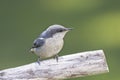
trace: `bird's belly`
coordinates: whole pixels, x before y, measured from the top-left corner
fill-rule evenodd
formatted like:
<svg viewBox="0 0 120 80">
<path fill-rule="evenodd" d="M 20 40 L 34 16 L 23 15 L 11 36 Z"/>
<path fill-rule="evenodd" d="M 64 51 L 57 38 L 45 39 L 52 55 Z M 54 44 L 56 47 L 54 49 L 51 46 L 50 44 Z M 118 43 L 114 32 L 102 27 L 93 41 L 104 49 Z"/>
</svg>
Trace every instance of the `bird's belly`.
<svg viewBox="0 0 120 80">
<path fill-rule="evenodd" d="M 36 51 L 36 53 L 39 57 L 40 55 L 41 60 L 42 59 L 48 58 L 54 56 L 59 53 L 63 46 L 63 42 L 64 44 L 63 39 L 61 40 L 50 38 L 51 39 L 47 39 L 44 46 L 41 47 L 41 48 Z"/>
</svg>

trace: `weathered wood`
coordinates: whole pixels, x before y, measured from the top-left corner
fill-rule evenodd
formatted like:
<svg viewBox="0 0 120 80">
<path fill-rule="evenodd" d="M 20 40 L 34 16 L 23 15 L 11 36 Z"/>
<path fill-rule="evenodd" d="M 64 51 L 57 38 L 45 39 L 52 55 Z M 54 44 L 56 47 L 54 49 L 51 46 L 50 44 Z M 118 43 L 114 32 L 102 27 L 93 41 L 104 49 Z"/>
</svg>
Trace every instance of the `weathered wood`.
<svg viewBox="0 0 120 80">
<path fill-rule="evenodd" d="M 105 57 L 104 52 L 101 50 L 98 50 L 94 51 L 82 52 L 80 53 L 72 54 L 60 57 L 59 56 L 59 60 L 57 63 L 56 60 L 52 59 L 42 61 L 40 65 L 39 64 L 35 62 L 36 63 L 33 63 L 18 67 L 14 68 L 7 69 L 0 71 L 0 80 L 53 80 L 64 79 L 76 77 L 81 77 L 91 75 L 99 74 L 109 72 L 109 71 Z"/>
</svg>

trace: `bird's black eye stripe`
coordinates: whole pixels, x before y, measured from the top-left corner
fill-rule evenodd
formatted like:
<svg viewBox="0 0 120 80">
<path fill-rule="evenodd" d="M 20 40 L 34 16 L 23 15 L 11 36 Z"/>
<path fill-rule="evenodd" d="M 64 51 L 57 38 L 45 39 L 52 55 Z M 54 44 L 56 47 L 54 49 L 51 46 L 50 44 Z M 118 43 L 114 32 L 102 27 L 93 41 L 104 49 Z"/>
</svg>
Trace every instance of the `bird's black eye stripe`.
<svg viewBox="0 0 120 80">
<path fill-rule="evenodd" d="M 65 29 L 58 29 L 57 32 L 61 32 L 65 31 Z"/>
<path fill-rule="evenodd" d="M 59 32 L 63 32 L 62 28 L 61 30 L 60 28 Z"/>
</svg>

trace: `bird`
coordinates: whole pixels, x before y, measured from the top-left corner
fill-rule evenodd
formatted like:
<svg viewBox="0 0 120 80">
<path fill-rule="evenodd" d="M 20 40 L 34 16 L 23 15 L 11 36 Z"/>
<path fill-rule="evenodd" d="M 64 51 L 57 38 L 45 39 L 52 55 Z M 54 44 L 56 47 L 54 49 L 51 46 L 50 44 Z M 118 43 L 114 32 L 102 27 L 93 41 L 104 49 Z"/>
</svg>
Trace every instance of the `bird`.
<svg viewBox="0 0 120 80">
<path fill-rule="evenodd" d="M 59 58 L 58 54 L 61 50 L 63 48 L 64 42 L 64 37 L 66 34 L 68 32 L 72 30 L 72 28 L 67 28 L 61 25 L 55 24 L 50 26 L 37 37 L 39 38 L 37 38 L 33 41 L 33 45 L 31 49 L 30 48 L 30 52 L 35 53 L 38 57 L 37 63 L 38 61 L 39 65 L 41 60 L 53 57 L 55 58 L 58 63 L 58 56 Z"/>
</svg>

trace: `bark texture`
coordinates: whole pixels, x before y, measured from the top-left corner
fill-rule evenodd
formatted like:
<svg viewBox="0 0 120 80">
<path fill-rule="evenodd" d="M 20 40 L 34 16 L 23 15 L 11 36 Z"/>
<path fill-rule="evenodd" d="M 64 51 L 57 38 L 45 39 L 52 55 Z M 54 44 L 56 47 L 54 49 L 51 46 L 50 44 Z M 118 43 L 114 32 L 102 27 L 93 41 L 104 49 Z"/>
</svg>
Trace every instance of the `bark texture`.
<svg viewBox="0 0 120 80">
<path fill-rule="evenodd" d="M 98 50 L 94 51 L 89 51 L 77 53 L 63 56 L 59 57 L 59 61 L 57 63 L 55 59 L 51 59 L 42 61 L 40 65 L 39 64 L 35 62 L 30 64 L 25 65 L 14 68 L 11 68 L 3 70 L 0 71 L 0 80 L 54 80 L 65 79 L 77 77 L 81 77 L 90 75 L 94 75 L 104 73 L 109 72 L 108 66 L 106 60 L 103 50 Z"/>
</svg>

